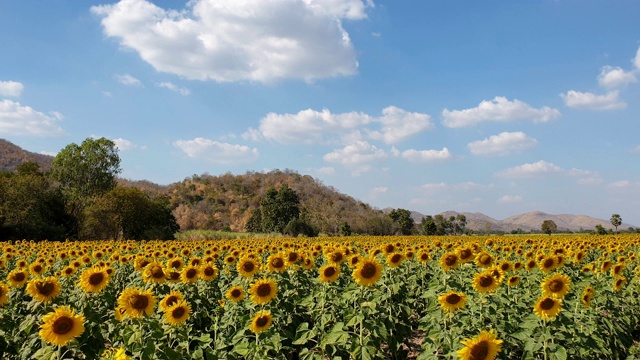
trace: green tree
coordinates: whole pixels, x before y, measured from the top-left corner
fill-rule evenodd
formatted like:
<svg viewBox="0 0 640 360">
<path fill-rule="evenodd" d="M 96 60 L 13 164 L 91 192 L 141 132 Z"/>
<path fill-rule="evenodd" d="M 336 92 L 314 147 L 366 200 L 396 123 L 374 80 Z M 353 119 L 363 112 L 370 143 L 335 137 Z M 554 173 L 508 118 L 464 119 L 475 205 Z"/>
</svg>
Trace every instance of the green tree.
<svg viewBox="0 0 640 360">
<path fill-rule="evenodd" d="M 80 231 L 80 236 L 85 239 L 132 239 L 136 240 L 149 239 L 157 239 L 161 240 L 172 239 L 179 227 L 168 206 L 168 199 L 160 197 L 152 198 L 136 188 L 117 187 L 106 193 L 95 198 L 93 202 L 84 209 Z"/>
<path fill-rule="evenodd" d="M 254 209 L 251 216 L 247 222 L 245 226 L 245 230 L 249 232 L 258 233 L 259 233 L 263 232 L 262 219 L 262 214 L 261 209 L 257 208 L 255 209 Z"/>
<path fill-rule="evenodd" d="M 601 224 L 597 224 L 596 226 L 595 224 L 596 233 L 599 235 L 603 235 L 607 234 L 607 232 L 605 228 Z"/>
<path fill-rule="evenodd" d="M 436 235 L 437 233 L 437 227 L 434 220 L 433 216 L 430 215 L 426 215 L 428 216 L 422 218 L 421 223 L 421 231 L 423 235 Z"/>
<path fill-rule="evenodd" d="M 400 209 L 394 209 L 388 214 L 391 218 L 398 227 L 398 229 L 402 235 L 409 235 L 412 233 L 415 226 L 415 222 L 411 217 L 411 212 L 408 210 L 398 208 Z"/>
<path fill-rule="evenodd" d="M 296 237 L 301 234 L 307 237 L 318 237 L 318 231 L 310 224 L 302 218 L 294 218 L 284 227 L 283 233 L 287 235 L 292 237 Z"/>
<path fill-rule="evenodd" d="M 549 235 L 557 231 L 557 226 L 554 221 L 550 220 L 544 220 L 541 226 L 541 231 Z"/>
<path fill-rule="evenodd" d="M 610 221 L 611 223 L 615 228 L 615 229 L 617 233 L 617 229 L 622 223 L 622 219 L 620 215 L 618 214 L 613 214 L 611 217 Z"/>
<path fill-rule="evenodd" d="M 292 220 L 300 217 L 300 201 L 297 193 L 285 184 L 277 191 L 273 188 L 267 189 L 264 197 L 260 203 L 262 210 L 262 226 L 263 230 L 269 232 L 273 231 L 282 233 L 286 225 Z"/>
<path fill-rule="evenodd" d="M 352 231 L 351 227 L 348 222 L 345 221 L 341 224 L 340 229 L 340 235 L 343 236 L 350 236 L 352 235 Z"/>
</svg>

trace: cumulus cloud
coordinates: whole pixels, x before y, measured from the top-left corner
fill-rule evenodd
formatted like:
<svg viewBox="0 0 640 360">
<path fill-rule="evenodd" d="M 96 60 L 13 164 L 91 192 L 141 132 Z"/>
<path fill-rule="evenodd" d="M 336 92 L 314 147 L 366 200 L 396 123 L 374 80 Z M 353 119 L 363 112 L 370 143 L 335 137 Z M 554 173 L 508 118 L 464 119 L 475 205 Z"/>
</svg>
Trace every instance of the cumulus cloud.
<svg viewBox="0 0 640 360">
<path fill-rule="evenodd" d="M 0 100 L 0 134 L 20 136 L 33 136 L 44 137 L 65 135 L 64 131 L 57 123 L 63 118 L 61 114 L 57 112 L 51 112 L 47 115 L 32 108 L 10 100 Z"/>
<path fill-rule="evenodd" d="M 491 136 L 483 140 L 475 141 L 468 144 L 467 146 L 472 153 L 476 155 L 507 155 L 513 152 L 520 152 L 535 146 L 537 144 L 537 140 L 529 137 L 523 132 L 503 132 L 499 134 Z"/>
<path fill-rule="evenodd" d="M 596 110 L 612 110 L 625 108 L 627 104 L 623 101 L 619 99 L 619 91 L 611 91 L 603 95 L 599 95 L 588 92 L 580 92 L 571 90 L 564 94 L 560 95 L 566 106 L 579 109 Z"/>
<path fill-rule="evenodd" d="M 188 79 L 228 82 L 247 80 L 261 82 L 268 82 L 280 79 L 303 79 L 307 81 L 331 77 L 354 75 L 357 71 L 358 65 L 355 48 L 341 23 L 342 19 L 357 20 L 367 17 L 365 10 L 373 4 L 356 0 L 192 0 L 181 10 L 169 10 L 161 8 L 146 0 L 123 0 L 118 3 L 91 7 L 91 11 L 100 17 L 104 32 L 108 37 L 117 38 L 121 46 L 136 51 L 142 59 L 161 72 L 175 74 Z"/>
<path fill-rule="evenodd" d="M 507 122 L 522 120 L 527 120 L 537 122 L 546 122 L 561 116 L 560 111 L 546 106 L 538 109 L 534 108 L 528 104 L 516 99 L 511 101 L 504 97 L 497 96 L 493 100 L 489 101 L 483 100 L 477 107 L 461 110 L 451 110 L 445 109 L 442 111 L 443 123 L 446 127 L 457 128 L 475 125 L 484 121 Z"/>
<path fill-rule="evenodd" d="M 334 175 L 336 171 L 335 168 L 331 167 L 321 167 L 315 170 L 318 174 L 327 175 Z"/>
<path fill-rule="evenodd" d="M 626 84 L 638 82 L 635 73 L 632 71 L 625 71 L 619 67 L 603 66 L 601 72 L 597 78 L 600 85 L 604 87 L 611 88 L 619 87 Z"/>
<path fill-rule="evenodd" d="M 124 85 L 136 87 L 143 87 L 143 86 L 142 82 L 138 79 L 129 74 L 114 74 L 114 76 L 118 82 L 119 82 Z"/>
<path fill-rule="evenodd" d="M 446 160 L 452 157 L 450 151 L 445 147 L 441 150 L 416 150 L 412 149 L 406 150 L 401 153 L 401 157 L 411 162 L 425 162 L 442 160 Z"/>
<path fill-rule="evenodd" d="M 126 151 L 136 149 L 144 149 L 144 147 L 141 147 L 128 140 L 121 138 L 117 138 L 112 140 L 120 151 Z"/>
<path fill-rule="evenodd" d="M 523 201 L 523 197 L 519 195 L 505 195 L 501 197 L 500 197 L 497 202 L 500 203 L 504 204 L 513 203 L 519 203 Z"/>
<path fill-rule="evenodd" d="M 622 180 L 614 182 L 613 182 L 607 185 L 607 187 L 614 189 L 624 189 L 628 188 L 632 186 L 632 182 L 628 180 Z"/>
<path fill-rule="evenodd" d="M 175 146 L 185 153 L 188 157 L 201 159 L 217 163 L 228 164 L 242 162 L 251 162 L 259 159 L 259 153 L 257 149 L 241 145 L 220 142 L 204 138 L 199 137 L 191 140 L 179 140 L 173 143 Z"/>
<path fill-rule="evenodd" d="M 156 84 L 157 87 L 165 88 L 178 93 L 184 96 L 186 96 L 190 95 L 190 91 L 188 88 L 184 87 L 180 87 L 170 82 L 161 82 Z"/>
<path fill-rule="evenodd" d="M 365 141 L 357 141 L 344 147 L 345 148 L 335 150 L 332 152 L 324 155 L 323 159 L 328 162 L 338 163 L 344 165 L 360 165 L 387 158 L 388 156 L 385 151 L 374 146 Z"/>
<path fill-rule="evenodd" d="M 382 115 L 377 117 L 360 112 L 353 112 L 334 114 L 327 109 L 320 111 L 309 109 L 300 111 L 295 114 L 282 114 L 270 113 L 261 119 L 258 130 L 251 128 L 243 134 L 243 138 L 255 140 L 265 139 L 283 144 L 297 144 L 312 145 L 320 143 L 348 143 L 362 140 L 364 136 L 387 143 L 396 143 L 422 131 L 432 128 L 433 125 L 428 114 L 409 112 L 394 106 L 390 106 L 382 110 Z M 370 127 L 379 127 L 379 130 L 375 130 Z"/>
<path fill-rule="evenodd" d="M 0 81 L 0 96 L 19 97 L 24 89 L 24 85 L 22 83 L 13 81 Z"/>
<path fill-rule="evenodd" d="M 500 171 L 496 175 L 506 178 L 528 178 L 552 174 L 558 174 L 563 172 L 563 169 L 556 165 L 545 161 L 541 160 L 534 163 L 527 163 Z"/>
<path fill-rule="evenodd" d="M 382 195 L 386 194 L 388 191 L 388 187 L 382 186 L 378 187 L 376 187 L 371 190 L 369 196 L 370 198 L 375 199 Z"/>
</svg>

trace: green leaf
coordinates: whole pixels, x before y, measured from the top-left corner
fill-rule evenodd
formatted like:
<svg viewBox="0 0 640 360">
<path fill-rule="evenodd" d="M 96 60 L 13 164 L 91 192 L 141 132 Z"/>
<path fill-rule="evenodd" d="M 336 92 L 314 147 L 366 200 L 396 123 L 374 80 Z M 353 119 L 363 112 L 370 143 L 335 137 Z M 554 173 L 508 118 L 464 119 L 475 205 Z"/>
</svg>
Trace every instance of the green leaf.
<svg viewBox="0 0 640 360">
<path fill-rule="evenodd" d="M 33 358 L 39 360 L 53 360 L 57 358 L 57 354 L 54 348 L 50 346 L 45 346 L 37 351 L 37 352 L 33 354 Z"/>
<path fill-rule="evenodd" d="M 327 345 L 340 345 L 344 346 L 348 342 L 349 338 L 349 334 L 343 330 L 344 324 L 341 322 L 335 324 L 331 331 L 325 336 L 321 343 L 323 347 Z"/>
<path fill-rule="evenodd" d="M 558 346 L 555 351 L 550 354 L 550 358 L 553 360 L 566 360 L 567 358 L 567 352 L 565 348 L 561 346 Z"/>
</svg>

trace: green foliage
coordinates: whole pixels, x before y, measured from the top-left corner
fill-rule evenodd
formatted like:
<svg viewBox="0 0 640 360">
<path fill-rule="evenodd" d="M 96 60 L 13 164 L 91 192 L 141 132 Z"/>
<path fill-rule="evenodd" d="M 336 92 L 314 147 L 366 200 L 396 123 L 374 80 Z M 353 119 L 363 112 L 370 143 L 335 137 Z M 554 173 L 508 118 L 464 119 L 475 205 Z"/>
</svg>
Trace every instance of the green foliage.
<svg viewBox="0 0 640 360">
<path fill-rule="evenodd" d="M 595 226 L 596 232 L 599 235 L 606 235 L 607 233 L 607 231 L 602 225 L 598 224 Z"/>
<path fill-rule="evenodd" d="M 259 233 L 263 232 L 262 219 L 262 211 L 258 208 L 257 208 L 253 210 L 252 215 L 247 222 L 245 228 L 246 231 L 255 233 Z"/>
<path fill-rule="evenodd" d="M 398 227 L 398 231 L 403 235 L 409 235 L 413 232 L 415 225 L 414 221 L 411 217 L 411 212 L 408 210 L 398 208 L 400 209 L 393 209 L 389 214 L 392 220 L 396 223 Z"/>
<path fill-rule="evenodd" d="M 454 216 L 445 217 L 443 214 L 438 214 L 434 216 L 428 215 L 422 219 L 420 226 L 422 235 L 449 235 L 464 234 L 466 230 L 466 226 L 467 220 L 465 215 L 461 214 Z"/>
<path fill-rule="evenodd" d="M 544 220 L 541 226 L 541 231 L 549 235 L 557 231 L 557 226 L 554 221 L 550 220 Z"/>
<path fill-rule="evenodd" d="M 313 226 L 303 219 L 299 218 L 295 218 L 289 222 L 282 232 L 285 234 L 294 237 L 296 237 L 302 234 L 307 237 L 318 237 L 318 230 L 313 227 Z"/>
<path fill-rule="evenodd" d="M 273 231 L 282 233 L 285 227 L 290 221 L 299 217 L 300 213 L 300 202 L 297 193 L 291 189 L 285 184 L 277 191 L 272 188 L 267 190 L 264 197 L 260 203 L 262 210 L 262 226 L 263 230 L 269 232 Z"/>
<path fill-rule="evenodd" d="M 343 236 L 351 236 L 352 234 L 352 230 L 349 224 L 346 221 L 342 223 L 340 227 L 340 235 Z"/>
<path fill-rule="evenodd" d="M 610 221 L 613 226 L 615 227 L 617 233 L 617 229 L 622 223 L 622 219 L 620 215 L 618 214 L 613 214 L 611 217 Z"/>
<path fill-rule="evenodd" d="M 84 209 L 80 235 L 87 239 L 134 239 L 138 240 L 147 239 L 172 239 L 174 234 L 178 229 L 177 223 L 169 208 L 167 199 L 159 198 L 153 199 L 139 190 L 134 188 L 117 187 L 99 197 L 95 198 L 91 205 Z"/>
</svg>

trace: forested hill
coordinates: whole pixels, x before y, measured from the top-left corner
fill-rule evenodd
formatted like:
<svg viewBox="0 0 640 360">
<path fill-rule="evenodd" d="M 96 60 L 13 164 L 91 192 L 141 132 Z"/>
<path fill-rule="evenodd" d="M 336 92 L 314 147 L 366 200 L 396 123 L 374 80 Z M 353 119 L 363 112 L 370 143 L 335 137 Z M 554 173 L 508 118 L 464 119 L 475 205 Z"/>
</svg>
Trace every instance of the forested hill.
<svg viewBox="0 0 640 360">
<path fill-rule="evenodd" d="M 4 139 L 0 139 L 0 171 L 13 171 L 17 165 L 27 162 L 34 162 L 39 164 L 41 170 L 48 170 L 53 162 L 54 157 L 46 155 L 34 153 L 24 150 L 18 146 Z"/>
<path fill-rule="evenodd" d="M 242 175 L 225 174 L 217 176 L 205 174 L 195 175 L 180 182 L 163 187 L 144 181 L 119 181 L 121 186 L 133 186 L 151 194 L 164 194 L 169 196 L 170 204 L 181 230 L 204 229 L 243 231 L 254 209 L 258 208 L 266 190 L 270 188 L 278 189 L 285 184 L 298 194 L 300 201 L 301 215 L 321 232 L 332 234 L 338 233 L 342 223 L 347 222 L 353 231 L 359 233 L 370 233 L 387 234 L 393 231 L 393 223 L 381 210 L 372 209 L 369 205 L 343 194 L 308 175 L 303 175 L 290 170 L 265 172 L 248 172 Z"/>
</svg>

